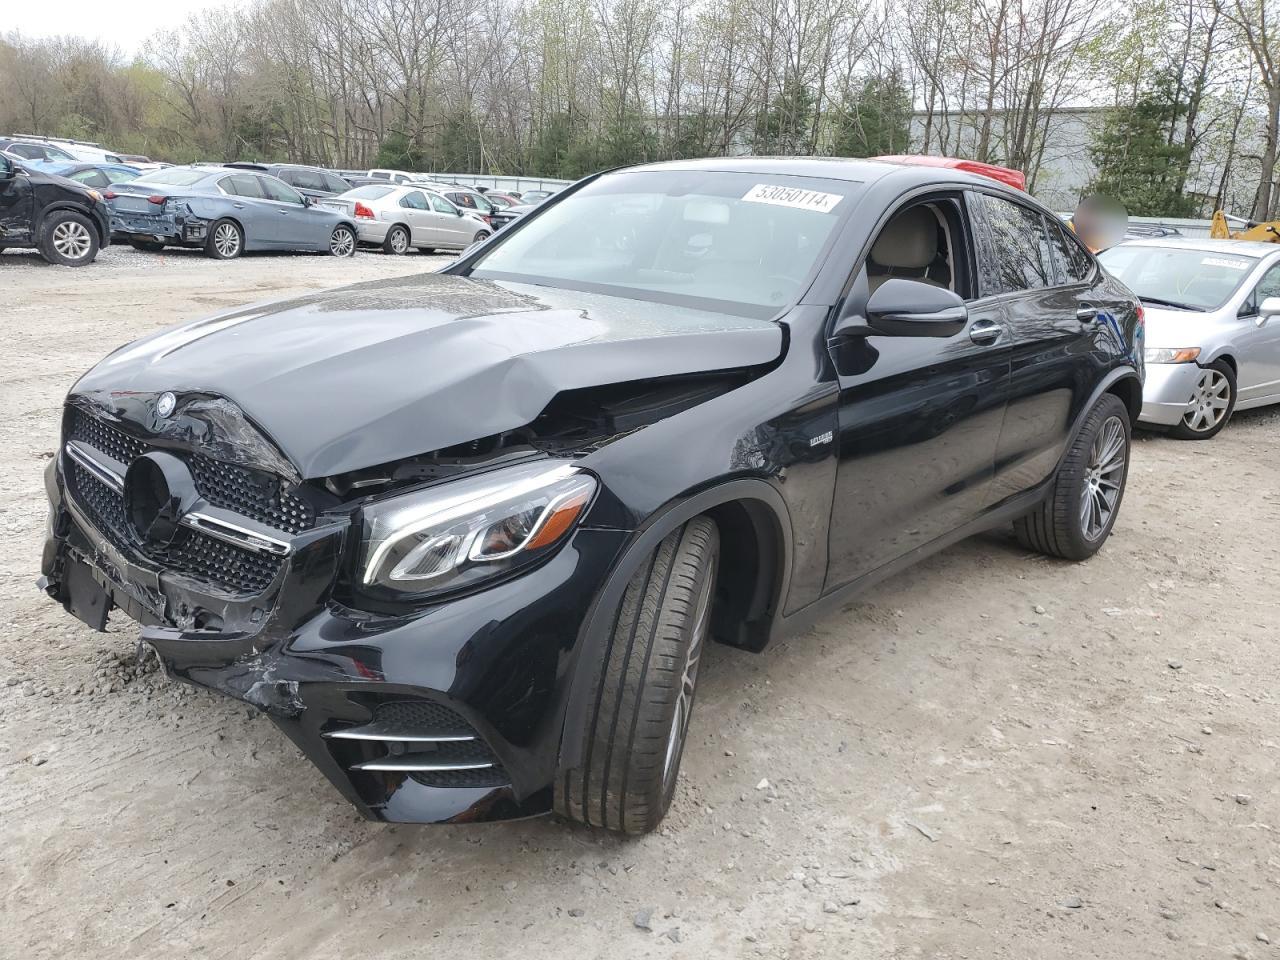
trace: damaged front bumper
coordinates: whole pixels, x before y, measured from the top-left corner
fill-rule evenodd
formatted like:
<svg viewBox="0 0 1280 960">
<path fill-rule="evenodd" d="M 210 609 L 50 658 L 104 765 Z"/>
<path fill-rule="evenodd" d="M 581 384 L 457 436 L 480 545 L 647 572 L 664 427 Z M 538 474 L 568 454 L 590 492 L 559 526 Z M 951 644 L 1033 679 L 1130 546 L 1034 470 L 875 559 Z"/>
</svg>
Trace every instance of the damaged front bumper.
<svg viewBox="0 0 1280 960">
<path fill-rule="evenodd" d="M 45 480 L 52 508 L 40 586 L 83 620 L 118 608 L 143 624 L 140 642 L 155 651 L 169 676 L 243 701 L 266 714 L 366 817 L 381 821 L 443 823 L 516 818 L 549 812 L 580 625 L 627 536 L 620 531 L 584 529 L 543 565 L 487 590 L 394 617 L 355 610 L 333 600 L 349 530 L 347 518 L 327 518 L 296 538 L 270 586 L 252 598 L 231 600 L 197 578 L 176 575 L 122 549 L 97 530 L 64 483 L 65 452 L 51 463 Z M 200 622 L 217 622 L 218 629 L 200 628 Z"/>
</svg>

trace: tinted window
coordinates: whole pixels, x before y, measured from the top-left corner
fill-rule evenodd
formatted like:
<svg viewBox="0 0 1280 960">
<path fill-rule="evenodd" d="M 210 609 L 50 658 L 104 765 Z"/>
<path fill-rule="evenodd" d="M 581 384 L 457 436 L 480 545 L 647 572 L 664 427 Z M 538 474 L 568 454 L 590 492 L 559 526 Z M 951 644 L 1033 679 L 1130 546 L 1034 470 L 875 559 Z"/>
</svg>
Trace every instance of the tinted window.
<svg viewBox="0 0 1280 960">
<path fill-rule="evenodd" d="M 26 159 L 45 159 L 45 152 L 43 148 L 29 144 L 17 143 L 9 147 L 9 152 Z"/>
<path fill-rule="evenodd" d="M 218 186 L 227 194 L 249 198 L 261 199 L 265 197 L 257 178 L 247 174 L 240 174 L 224 178 L 218 182 Z"/>
<path fill-rule="evenodd" d="M 982 201 L 988 223 L 991 243 L 990 263 L 982 263 L 983 293 L 989 295 L 1037 289 L 1053 284 L 1053 264 L 1043 216 L 1038 212 L 1001 198 L 983 194 Z"/>
<path fill-rule="evenodd" d="M 417 191 L 412 191 L 400 199 L 400 206 L 411 209 L 422 210 L 429 210 L 425 195 Z"/>
<path fill-rule="evenodd" d="M 285 172 L 289 175 L 281 178 L 296 187 L 305 189 L 320 190 L 326 190 L 325 182 L 317 172 L 306 170 L 290 170 Z"/>
<path fill-rule="evenodd" d="M 439 195 L 431 194 L 430 199 L 433 208 L 436 212 L 448 214 L 454 216 L 458 215 L 458 209 L 452 205 L 449 201 Z"/>
<path fill-rule="evenodd" d="M 92 187 L 105 187 L 109 185 L 109 181 L 107 177 L 102 171 L 93 169 L 81 171 L 72 175 L 68 178 Z"/>
<path fill-rule="evenodd" d="M 325 189 L 335 193 L 342 193 L 350 189 L 350 184 L 345 180 L 336 176 L 325 174 L 323 178 L 325 185 Z"/>
<path fill-rule="evenodd" d="M 1064 226 L 1053 220 L 1048 220 L 1047 227 L 1050 244 L 1053 250 L 1055 269 L 1055 283 L 1066 284 L 1086 281 L 1091 273 L 1092 265 L 1091 258 L 1075 240 L 1069 236 Z"/>
<path fill-rule="evenodd" d="M 304 203 L 302 196 L 295 190 L 284 183 L 274 178 L 265 176 L 258 178 L 268 199 L 281 202 L 292 203 L 300 205 Z"/>
<path fill-rule="evenodd" d="M 457 205 L 473 209 L 478 207 L 473 197 L 467 194 L 458 192 L 446 194 L 446 196 Z"/>
</svg>

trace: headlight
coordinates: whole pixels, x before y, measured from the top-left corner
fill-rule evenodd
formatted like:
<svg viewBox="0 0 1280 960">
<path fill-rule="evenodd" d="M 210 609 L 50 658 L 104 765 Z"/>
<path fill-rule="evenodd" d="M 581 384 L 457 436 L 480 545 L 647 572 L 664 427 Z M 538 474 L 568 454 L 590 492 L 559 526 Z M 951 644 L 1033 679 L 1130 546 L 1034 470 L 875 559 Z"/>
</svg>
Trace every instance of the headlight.
<svg viewBox="0 0 1280 960">
<path fill-rule="evenodd" d="M 1199 357 L 1201 350 L 1198 346 L 1188 348 L 1147 348 L 1144 352 L 1144 358 L 1146 363 L 1188 363 L 1193 362 Z"/>
<path fill-rule="evenodd" d="M 103 202 L 103 197 L 96 189 L 88 189 L 87 192 L 88 196 L 94 201 L 98 203 Z"/>
<path fill-rule="evenodd" d="M 593 477 L 567 462 L 543 460 L 443 484 L 367 504 L 362 510 L 363 526 L 359 573 L 362 587 L 379 594 L 420 599 L 477 585 L 545 556 L 564 540 L 585 511 L 598 486 Z"/>
</svg>

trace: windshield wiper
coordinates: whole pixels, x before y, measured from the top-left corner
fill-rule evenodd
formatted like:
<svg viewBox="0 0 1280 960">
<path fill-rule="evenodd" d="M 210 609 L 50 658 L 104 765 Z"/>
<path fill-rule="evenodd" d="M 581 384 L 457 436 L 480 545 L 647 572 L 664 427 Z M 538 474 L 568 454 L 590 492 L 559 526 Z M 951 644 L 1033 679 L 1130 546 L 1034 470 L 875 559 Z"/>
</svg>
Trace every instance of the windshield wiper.
<svg viewBox="0 0 1280 960">
<path fill-rule="evenodd" d="M 1144 295 L 1139 295 L 1139 299 L 1144 303 L 1159 306 L 1168 307 L 1193 312 L 1205 312 L 1204 308 L 1188 304 L 1156 297 Z"/>
</svg>

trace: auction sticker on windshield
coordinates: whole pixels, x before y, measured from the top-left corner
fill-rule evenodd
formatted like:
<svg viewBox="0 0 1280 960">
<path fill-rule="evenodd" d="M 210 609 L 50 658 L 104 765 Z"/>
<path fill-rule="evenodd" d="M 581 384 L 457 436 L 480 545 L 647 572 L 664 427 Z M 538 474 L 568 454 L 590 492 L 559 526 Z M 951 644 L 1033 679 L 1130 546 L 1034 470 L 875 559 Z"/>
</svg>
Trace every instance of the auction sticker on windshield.
<svg viewBox="0 0 1280 960">
<path fill-rule="evenodd" d="M 777 185 L 756 184 L 742 197 L 744 201 L 770 204 L 827 213 L 831 212 L 842 198 L 840 195 Z"/>
</svg>

